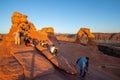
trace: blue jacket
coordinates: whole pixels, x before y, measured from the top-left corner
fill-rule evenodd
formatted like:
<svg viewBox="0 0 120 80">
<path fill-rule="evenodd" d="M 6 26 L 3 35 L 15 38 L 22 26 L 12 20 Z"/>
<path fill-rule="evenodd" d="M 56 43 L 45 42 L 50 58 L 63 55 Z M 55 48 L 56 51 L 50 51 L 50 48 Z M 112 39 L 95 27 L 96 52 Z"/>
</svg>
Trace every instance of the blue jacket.
<svg viewBox="0 0 120 80">
<path fill-rule="evenodd" d="M 81 69 L 84 67 L 88 67 L 88 60 L 84 57 L 82 57 L 78 59 L 76 63 L 78 64 Z"/>
</svg>

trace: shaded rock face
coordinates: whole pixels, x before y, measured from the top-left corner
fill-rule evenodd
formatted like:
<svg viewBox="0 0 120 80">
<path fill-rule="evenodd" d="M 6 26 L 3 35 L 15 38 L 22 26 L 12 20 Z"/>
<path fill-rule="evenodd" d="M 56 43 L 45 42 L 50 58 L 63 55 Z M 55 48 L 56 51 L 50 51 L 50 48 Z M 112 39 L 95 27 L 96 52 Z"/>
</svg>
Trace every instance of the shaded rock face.
<svg viewBox="0 0 120 80">
<path fill-rule="evenodd" d="M 105 54 L 116 57 L 120 58 L 120 48 L 117 48 L 106 45 L 98 45 L 98 49 L 104 53 Z"/>
<path fill-rule="evenodd" d="M 6 47 L 0 45 L 0 80 L 23 80 L 24 79 L 24 75 L 22 67 L 16 60 L 13 56 L 12 54 L 13 54 L 10 50 L 10 48 L 6 48 Z"/>
<path fill-rule="evenodd" d="M 96 42 L 91 39 L 88 39 L 87 45 L 94 46 L 96 46 L 97 48 L 97 46 Z"/>
<path fill-rule="evenodd" d="M 6 34 L 0 34 L 0 41 L 2 41 L 2 40 L 5 35 Z"/>
<path fill-rule="evenodd" d="M 120 33 L 116 33 L 118 34 L 115 34 L 112 36 L 111 37 L 112 40 L 119 40 L 120 42 Z"/>
<path fill-rule="evenodd" d="M 0 67 L 0 80 L 24 80 L 24 75 L 22 67 L 16 60 L 15 58 L 11 56 L 12 57 L 4 58 L 5 59 L 1 60 Z"/>
</svg>

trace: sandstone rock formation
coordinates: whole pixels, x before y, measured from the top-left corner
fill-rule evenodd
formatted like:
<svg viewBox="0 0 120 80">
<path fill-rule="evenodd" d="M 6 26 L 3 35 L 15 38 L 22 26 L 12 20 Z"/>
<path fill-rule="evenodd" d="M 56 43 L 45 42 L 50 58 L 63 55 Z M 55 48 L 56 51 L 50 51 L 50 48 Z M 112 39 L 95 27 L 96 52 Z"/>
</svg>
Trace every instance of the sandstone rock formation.
<svg viewBox="0 0 120 80">
<path fill-rule="evenodd" d="M 27 16 L 18 12 L 14 12 L 12 16 L 12 24 L 15 24 L 26 23 L 28 22 L 27 17 Z"/>
<path fill-rule="evenodd" d="M 83 34 L 86 34 L 88 38 L 94 38 L 94 35 L 91 33 L 89 28 L 80 28 L 80 29 L 77 34 L 78 39 L 79 38 L 83 36 Z"/>
<path fill-rule="evenodd" d="M 118 34 L 112 34 L 114 35 L 110 38 L 113 40 L 117 40 L 120 41 L 120 33 L 116 33 Z"/>
<path fill-rule="evenodd" d="M 109 40 L 112 34 L 111 33 L 107 34 L 109 33 L 94 33 L 95 37 L 95 40 Z"/>
<path fill-rule="evenodd" d="M 44 40 L 48 39 L 48 36 L 46 32 L 54 33 L 54 29 L 52 27 L 50 28 L 45 28 L 40 31 L 37 31 L 33 23 L 28 21 L 27 18 L 27 16 L 18 12 L 14 12 L 11 18 L 12 24 L 11 28 L 9 32 L 5 37 L 4 35 L 3 43 L 4 45 L 9 46 L 12 41 L 14 41 L 14 34 L 13 36 L 14 32 L 18 31 L 16 30 L 21 30 L 19 31 L 23 33 L 23 35 L 27 35 L 33 39 L 37 39 L 40 40 L 44 39 Z"/>
<path fill-rule="evenodd" d="M 54 34 L 54 29 L 51 27 L 46 27 L 41 29 L 42 32 L 46 32 L 49 33 Z"/>
<path fill-rule="evenodd" d="M 54 29 L 55 28 L 49 27 L 45 27 L 40 30 L 38 31 L 42 33 L 47 33 L 47 37 L 48 37 L 50 41 L 54 42 L 58 41 L 55 34 Z"/>
<path fill-rule="evenodd" d="M 85 43 L 87 42 L 82 42 L 82 39 L 84 36 L 89 43 L 87 44 L 91 44 L 92 43 L 93 45 L 93 41 L 90 39 L 93 39 L 95 36 L 91 33 L 89 28 L 80 28 L 80 29 L 77 33 L 76 38 L 76 42 L 79 43 Z"/>
<path fill-rule="evenodd" d="M 98 40 L 109 40 L 120 41 L 120 33 L 93 33 L 95 36 L 95 38 L 93 39 Z"/>
</svg>

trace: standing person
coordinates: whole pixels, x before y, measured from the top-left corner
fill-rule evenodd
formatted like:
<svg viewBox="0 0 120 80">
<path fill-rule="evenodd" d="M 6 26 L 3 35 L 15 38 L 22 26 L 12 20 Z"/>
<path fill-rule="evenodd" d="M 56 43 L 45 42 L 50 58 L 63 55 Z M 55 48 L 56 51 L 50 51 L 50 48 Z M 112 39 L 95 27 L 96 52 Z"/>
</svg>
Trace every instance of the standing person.
<svg viewBox="0 0 120 80">
<path fill-rule="evenodd" d="M 20 44 L 22 44 L 24 40 L 24 33 L 20 31 L 19 33 L 20 35 Z"/>
<path fill-rule="evenodd" d="M 88 70 L 89 61 L 89 57 L 82 57 L 80 58 L 76 61 L 76 62 L 80 68 L 80 76 L 82 76 L 84 78 L 85 77 Z"/>
<path fill-rule="evenodd" d="M 14 31 L 15 39 L 15 44 L 18 45 L 20 44 L 20 33 L 18 29 L 15 33 Z"/>
</svg>

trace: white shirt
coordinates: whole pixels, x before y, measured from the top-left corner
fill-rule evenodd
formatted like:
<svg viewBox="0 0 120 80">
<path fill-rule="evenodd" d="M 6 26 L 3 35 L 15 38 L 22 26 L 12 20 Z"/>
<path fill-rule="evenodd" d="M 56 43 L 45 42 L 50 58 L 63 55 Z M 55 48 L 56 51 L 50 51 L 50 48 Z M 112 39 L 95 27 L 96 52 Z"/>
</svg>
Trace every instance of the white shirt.
<svg viewBox="0 0 120 80">
<path fill-rule="evenodd" d="M 18 32 L 14 32 L 16 38 L 20 37 L 20 33 L 17 31 Z"/>
<path fill-rule="evenodd" d="M 50 47 L 50 52 L 53 53 L 54 53 L 55 47 L 53 46 Z"/>
</svg>

